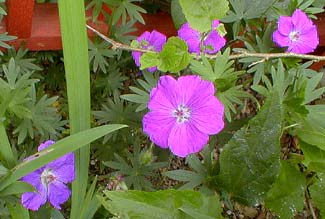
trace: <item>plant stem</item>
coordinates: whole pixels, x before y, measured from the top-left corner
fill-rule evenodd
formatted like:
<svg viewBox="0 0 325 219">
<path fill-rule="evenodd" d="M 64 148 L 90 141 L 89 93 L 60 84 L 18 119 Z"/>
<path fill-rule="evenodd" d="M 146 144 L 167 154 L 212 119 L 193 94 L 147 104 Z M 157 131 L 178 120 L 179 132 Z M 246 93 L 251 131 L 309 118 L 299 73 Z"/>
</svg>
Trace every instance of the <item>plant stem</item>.
<svg viewBox="0 0 325 219">
<path fill-rule="evenodd" d="M 309 60 L 313 60 L 317 62 L 321 61 L 325 61 L 325 56 L 311 55 L 306 54 L 290 53 L 292 52 L 286 53 L 253 53 L 246 50 L 244 50 L 237 53 L 238 54 L 233 54 L 229 56 L 229 59 L 238 59 L 242 58 L 251 57 L 261 58 L 265 61 L 266 60 L 277 58 L 299 58 Z M 107 37 L 95 29 L 87 25 L 87 28 L 94 32 L 95 33 L 104 40 L 112 44 L 112 49 L 120 49 L 129 51 L 148 52 L 156 52 L 152 50 L 137 48 L 114 41 L 114 40 Z M 207 55 L 204 55 L 208 58 L 212 59 L 217 58 L 218 54 L 212 55 L 205 54 Z M 194 55 L 193 55 L 195 59 L 200 59 L 200 56 Z"/>
</svg>

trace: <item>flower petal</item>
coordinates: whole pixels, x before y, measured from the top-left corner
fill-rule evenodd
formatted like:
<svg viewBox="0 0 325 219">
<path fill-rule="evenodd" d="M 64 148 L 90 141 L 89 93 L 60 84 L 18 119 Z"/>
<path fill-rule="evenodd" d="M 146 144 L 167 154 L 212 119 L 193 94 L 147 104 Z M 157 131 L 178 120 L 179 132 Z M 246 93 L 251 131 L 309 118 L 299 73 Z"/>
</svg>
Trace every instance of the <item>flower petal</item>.
<svg viewBox="0 0 325 219">
<path fill-rule="evenodd" d="M 176 109 L 179 103 L 179 94 L 177 82 L 173 77 L 169 76 L 161 76 L 158 82 L 158 83 L 157 87 L 153 89 L 150 93 L 150 99 L 148 103 L 148 108 L 151 110 L 161 110 L 161 109 L 173 111 L 171 110 Z"/>
<path fill-rule="evenodd" d="M 212 30 L 211 32 L 204 41 L 203 44 L 205 47 L 205 53 L 209 54 L 213 54 L 218 52 L 226 43 L 226 42 L 225 38 L 220 36 L 218 32 L 216 30 Z"/>
<path fill-rule="evenodd" d="M 287 16 L 280 16 L 278 20 L 278 27 L 277 31 L 281 33 L 280 34 L 285 36 L 289 36 L 290 32 L 294 30 L 294 26 L 292 22 L 292 18 Z"/>
<path fill-rule="evenodd" d="M 156 111 L 152 111 L 148 113 L 143 117 L 143 131 L 148 134 L 151 140 L 152 141 L 157 145 L 163 148 L 167 148 L 168 146 L 168 137 L 171 130 L 174 125 L 175 125 L 176 119 L 172 117 L 171 112 L 170 113 L 170 114 L 162 112 Z"/>
<path fill-rule="evenodd" d="M 309 32 L 305 34 L 301 34 L 299 37 L 299 41 L 295 42 L 292 43 L 288 49 L 288 51 L 297 53 L 304 54 L 312 52 L 316 49 L 319 43 L 319 40 L 317 30 L 315 26 L 314 28 L 310 29 L 310 31 Z"/>
<path fill-rule="evenodd" d="M 197 101 L 207 98 L 205 97 L 213 96 L 215 92 L 215 89 L 213 83 L 209 81 L 201 80 L 200 76 L 194 75 L 190 75 L 182 77 L 178 78 L 178 83 L 180 95 L 180 100 L 179 104 L 183 104 L 191 108 L 196 104 L 196 100 Z"/>
<path fill-rule="evenodd" d="M 55 208 L 60 210 L 61 209 L 60 205 L 67 201 L 69 198 L 71 193 L 68 187 L 63 183 L 59 181 L 55 180 L 56 181 L 52 181 L 48 186 L 48 199 L 49 201 Z"/>
<path fill-rule="evenodd" d="M 224 106 L 216 97 L 212 96 L 206 99 L 201 99 L 201 101 L 200 105 L 198 101 L 196 105 L 192 107 L 191 116 L 190 122 L 200 131 L 203 133 L 208 134 L 216 134 L 220 132 L 224 127 L 224 123 L 223 119 L 224 113 Z"/>
<path fill-rule="evenodd" d="M 172 153 L 180 157 L 185 157 L 190 154 L 198 152 L 207 144 L 209 138 L 208 135 L 201 132 L 197 129 L 190 123 L 188 122 L 184 122 L 186 123 L 175 125 L 172 129 L 169 136 L 168 143 Z"/>
<path fill-rule="evenodd" d="M 197 53 L 199 56 L 200 52 L 200 37 L 201 37 L 199 32 L 190 27 L 189 23 L 187 22 L 182 25 L 178 31 L 178 36 L 186 42 L 188 46 L 188 51 L 192 53 Z"/>
<path fill-rule="evenodd" d="M 67 183 L 72 182 L 75 178 L 74 159 L 74 155 L 73 153 L 69 153 L 59 158 L 58 159 L 53 161 L 46 165 L 48 166 L 45 167 L 52 169 L 53 173 L 58 179 L 59 180 L 65 183 Z"/>
<path fill-rule="evenodd" d="M 132 56 L 135 62 L 136 66 L 138 66 L 139 68 L 140 64 L 140 58 L 142 54 L 142 52 L 138 52 L 134 51 L 132 52 Z"/>
<path fill-rule="evenodd" d="M 163 34 L 155 30 L 153 30 L 150 35 L 148 39 L 149 44 L 154 47 L 157 52 L 160 52 L 162 50 L 163 46 L 166 42 L 166 36 Z"/>
<path fill-rule="evenodd" d="M 55 143 L 55 142 L 51 140 L 48 140 L 44 142 L 38 146 L 38 151 L 40 151 L 46 148 Z"/>
<path fill-rule="evenodd" d="M 303 34 L 307 32 L 309 32 L 310 28 L 311 28 L 314 26 L 312 20 L 308 18 L 307 14 L 302 11 L 303 10 L 298 9 L 293 13 L 292 18 L 292 22 L 296 31 L 297 31 L 301 34 Z"/>
<path fill-rule="evenodd" d="M 275 31 L 274 33 L 273 31 L 273 40 L 278 46 L 282 47 L 286 47 L 291 45 L 291 42 L 289 36 L 282 35 L 279 31 Z"/>
<path fill-rule="evenodd" d="M 34 177 L 35 177 L 31 184 L 30 182 L 32 181 L 24 181 L 33 185 L 34 186 L 36 191 L 34 192 L 27 192 L 22 194 L 21 198 L 21 202 L 24 207 L 31 210 L 35 211 L 39 209 L 40 207 L 41 206 L 46 203 L 47 198 L 46 193 L 47 195 L 46 187 L 42 184 L 40 180 L 40 176 L 35 174 Z M 28 175 L 32 176 L 31 174 Z"/>
</svg>

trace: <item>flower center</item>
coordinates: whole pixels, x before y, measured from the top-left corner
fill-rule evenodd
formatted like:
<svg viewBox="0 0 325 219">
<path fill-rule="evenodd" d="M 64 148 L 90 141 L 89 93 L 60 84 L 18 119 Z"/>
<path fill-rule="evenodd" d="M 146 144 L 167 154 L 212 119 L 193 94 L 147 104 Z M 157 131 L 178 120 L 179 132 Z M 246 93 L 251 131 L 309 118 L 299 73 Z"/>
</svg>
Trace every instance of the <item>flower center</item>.
<svg viewBox="0 0 325 219">
<path fill-rule="evenodd" d="M 290 31 L 289 37 L 291 41 L 296 42 L 299 40 L 300 35 L 298 31 L 292 31 L 291 33 Z"/>
<path fill-rule="evenodd" d="M 47 185 L 49 184 L 56 179 L 56 177 L 53 173 L 51 169 L 46 169 L 42 172 L 41 176 L 41 180 L 42 184 Z"/>
<path fill-rule="evenodd" d="M 191 113 L 189 108 L 183 105 L 179 105 L 172 113 L 173 115 L 176 119 L 178 123 L 183 123 L 189 120 L 190 116 Z"/>
</svg>

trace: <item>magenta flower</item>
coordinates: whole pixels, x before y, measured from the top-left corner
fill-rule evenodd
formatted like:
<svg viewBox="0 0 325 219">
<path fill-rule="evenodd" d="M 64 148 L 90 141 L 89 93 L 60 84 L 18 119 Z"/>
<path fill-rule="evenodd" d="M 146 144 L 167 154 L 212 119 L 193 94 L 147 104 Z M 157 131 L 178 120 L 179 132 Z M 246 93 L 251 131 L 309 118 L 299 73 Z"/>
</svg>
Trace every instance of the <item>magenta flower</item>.
<svg viewBox="0 0 325 219">
<path fill-rule="evenodd" d="M 224 107 L 220 101 L 214 96 L 215 92 L 214 86 L 211 82 L 202 80 L 199 76 L 184 76 L 180 77 L 176 80 L 170 76 L 161 76 L 157 86 L 151 90 L 150 97 L 148 104 L 149 112 L 143 117 L 143 128 L 153 142 L 162 148 L 170 148 L 173 154 L 181 157 L 185 157 L 190 154 L 200 151 L 207 143 L 210 135 L 219 133 L 224 127 L 223 114 L 224 116 Z"/>
<path fill-rule="evenodd" d="M 319 40 L 316 26 L 313 23 L 304 12 L 297 8 L 291 17 L 287 16 L 280 16 L 278 22 L 278 28 L 273 34 L 273 41 L 281 47 L 288 47 L 286 51 L 291 52 L 303 54 L 313 52 L 318 45 L 319 44 Z"/>
<path fill-rule="evenodd" d="M 195 54 L 199 55 L 201 50 L 200 47 L 201 38 L 203 37 L 203 34 L 196 30 L 190 27 L 189 23 L 188 22 L 184 24 L 183 24 L 179 30 L 178 31 L 178 36 L 186 42 L 188 46 L 188 51 L 192 53 L 197 53 Z M 226 41 L 224 37 L 220 36 L 220 35 L 216 29 L 220 23 L 217 19 L 212 22 L 212 31 L 207 35 L 203 41 L 204 51 L 204 53 L 211 54 L 217 53 L 226 43 Z"/>
<path fill-rule="evenodd" d="M 139 41 L 140 47 L 140 48 L 145 49 L 153 50 L 157 52 L 159 52 L 162 50 L 163 46 L 166 42 L 166 36 L 163 34 L 155 30 L 154 30 L 151 32 L 145 31 L 142 35 L 137 38 L 138 43 Z M 132 53 L 133 59 L 134 59 L 137 66 L 139 67 L 140 65 L 140 58 L 143 53 L 142 52 L 138 52 L 134 51 Z M 147 71 L 153 72 L 157 70 L 157 67 L 152 67 L 147 69 L 149 70 Z"/>
<path fill-rule="evenodd" d="M 74 153 L 69 153 L 55 160 L 27 175 L 21 178 L 21 180 L 30 184 L 33 185 L 36 191 L 23 193 L 21 199 L 22 204 L 25 208 L 36 211 L 44 204 L 48 201 L 57 209 L 61 209 L 60 205 L 67 201 L 69 198 L 71 193 L 69 189 L 66 184 L 71 182 L 75 179 L 74 166 Z M 37 150 L 40 151 L 54 143 L 54 141 L 48 140 L 40 145 Z M 30 157 L 26 159 L 33 159 L 33 157 Z"/>
</svg>

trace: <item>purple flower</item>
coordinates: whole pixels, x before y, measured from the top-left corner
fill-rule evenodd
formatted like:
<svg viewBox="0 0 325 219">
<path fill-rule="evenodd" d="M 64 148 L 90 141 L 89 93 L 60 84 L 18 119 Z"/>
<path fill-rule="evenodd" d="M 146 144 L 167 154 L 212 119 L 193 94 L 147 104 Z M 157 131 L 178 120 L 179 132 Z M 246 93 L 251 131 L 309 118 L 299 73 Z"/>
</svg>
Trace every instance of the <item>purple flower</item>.
<svg viewBox="0 0 325 219">
<path fill-rule="evenodd" d="M 144 49 L 148 49 L 153 50 L 159 52 L 162 50 L 163 46 L 166 42 L 166 36 L 163 34 L 155 30 L 154 30 L 151 32 L 145 31 L 142 35 L 137 38 L 138 43 L 139 41 L 140 47 L 140 48 Z M 140 66 L 140 58 L 143 53 L 134 51 L 135 52 L 132 52 L 133 59 L 134 59 L 137 66 Z M 157 70 L 157 67 L 152 67 L 147 69 L 149 70 L 147 71 L 153 72 Z"/>
<path fill-rule="evenodd" d="M 281 47 L 288 47 L 286 51 L 291 52 L 303 54 L 313 52 L 318 45 L 319 44 L 319 40 L 316 26 L 313 23 L 304 12 L 298 9 L 293 13 L 292 17 L 286 16 L 280 16 L 278 22 L 278 28 L 273 34 L 273 41 Z"/>
<path fill-rule="evenodd" d="M 220 101 L 214 96 L 215 92 L 214 86 L 211 82 L 202 80 L 199 76 L 184 76 L 180 77 L 176 80 L 170 76 L 161 76 L 157 86 L 151 90 L 150 97 L 148 104 L 149 112 L 144 116 L 143 121 L 144 132 L 148 134 L 151 140 L 156 144 L 162 148 L 170 148 L 173 154 L 181 157 L 185 157 L 190 154 L 200 151 L 207 143 L 210 135 L 219 133 L 224 127 L 223 114 L 224 116 L 224 107 Z"/>
<path fill-rule="evenodd" d="M 32 192 L 27 192 L 22 194 L 21 202 L 24 207 L 31 210 L 37 210 L 44 204 L 48 201 L 57 209 L 61 209 L 60 205 L 67 201 L 69 198 L 71 193 L 69 189 L 66 184 L 71 182 L 75 179 L 74 166 L 74 153 L 69 153 L 55 160 L 27 175 L 21 178 L 21 180 L 30 184 L 33 185 L 36 191 Z M 48 140 L 40 145 L 37 150 L 40 151 L 54 143 L 54 141 Z M 33 159 L 33 157 L 30 157 L 26 159 Z"/>
<path fill-rule="evenodd" d="M 199 55 L 201 50 L 200 47 L 201 38 L 203 37 L 203 34 L 196 30 L 190 27 L 189 23 L 187 22 L 188 23 L 184 23 L 178 31 L 178 36 L 182 39 L 187 43 L 189 52 L 198 54 Z M 216 53 L 225 45 L 226 41 L 224 37 L 220 36 L 220 35 L 217 30 L 217 28 L 220 23 L 217 19 L 212 22 L 212 28 L 211 32 L 207 35 L 203 41 L 204 51 L 204 52 L 208 54 L 212 54 Z"/>
</svg>

